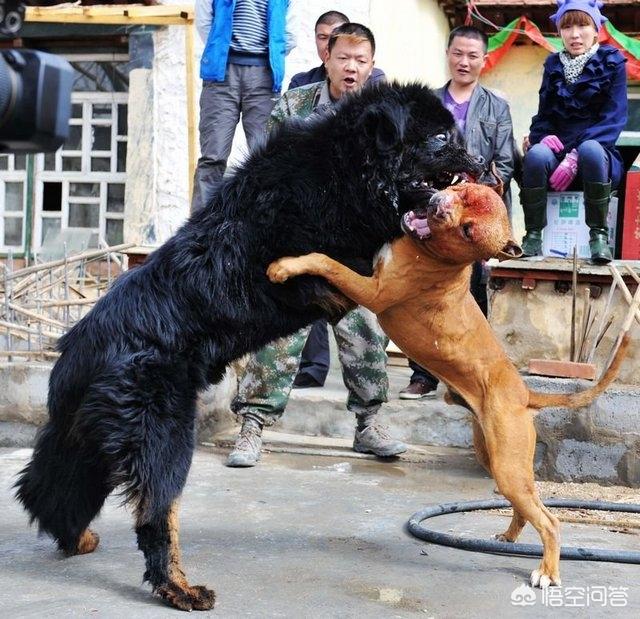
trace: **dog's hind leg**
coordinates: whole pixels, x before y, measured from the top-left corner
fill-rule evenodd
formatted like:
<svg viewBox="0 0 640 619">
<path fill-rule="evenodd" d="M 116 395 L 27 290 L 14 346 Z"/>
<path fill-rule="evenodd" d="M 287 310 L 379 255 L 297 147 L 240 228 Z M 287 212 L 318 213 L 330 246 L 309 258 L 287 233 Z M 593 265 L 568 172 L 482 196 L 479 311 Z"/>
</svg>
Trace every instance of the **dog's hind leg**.
<svg viewBox="0 0 640 619">
<path fill-rule="evenodd" d="M 473 439 L 473 443 L 477 460 L 492 476 L 490 456 L 486 445 L 482 428 L 475 415 L 472 419 Z M 514 509 L 512 519 L 508 528 L 505 532 L 495 535 L 495 538 L 501 541 L 515 542 L 519 536 L 527 521 Z"/>
<path fill-rule="evenodd" d="M 175 399 L 169 398 L 170 388 L 163 402 L 157 402 L 157 410 L 144 412 L 147 422 L 144 438 L 135 452 L 129 454 L 130 459 L 127 464 L 128 478 L 126 482 L 128 499 L 135 503 L 136 523 L 135 527 L 139 549 L 144 553 L 146 566 L 144 579 L 150 583 L 154 592 L 172 606 L 182 610 L 207 610 L 213 607 L 215 600 L 214 592 L 203 586 L 189 586 L 181 565 L 178 530 L 178 499 L 186 482 L 194 446 L 194 432 L 195 402 L 189 402 L 188 396 L 181 398 L 177 390 L 173 392 Z M 172 400 L 181 404 L 179 413 L 171 414 L 161 410 L 161 404 L 168 404 Z"/>
<path fill-rule="evenodd" d="M 37 521 L 40 530 L 52 536 L 65 555 L 85 554 L 94 551 L 100 541 L 98 535 L 87 528 L 98 513 L 111 490 L 105 468 L 82 443 L 65 436 L 51 420 L 43 428 L 39 434 L 31 461 L 21 473 L 15 485 L 17 489 L 16 496 L 28 512 L 32 521 Z"/>
<path fill-rule="evenodd" d="M 170 605 L 181 610 L 208 610 L 214 607 L 216 593 L 202 585 L 190 586 L 187 581 L 181 563 L 181 555 L 179 545 L 179 530 L 177 513 L 178 503 L 177 499 L 171 503 L 166 512 L 160 514 L 152 520 L 141 525 L 139 519 L 136 528 L 139 546 L 144 553 L 147 565 L 145 579 L 150 581 L 156 594 L 165 600 Z"/>
<path fill-rule="evenodd" d="M 178 503 L 177 498 L 165 509 L 161 509 L 151 518 L 145 517 L 141 511 L 136 518 L 136 530 L 139 547 L 145 555 L 146 567 L 144 578 L 150 582 L 154 592 L 172 606 L 181 610 L 210 610 L 215 604 L 215 593 L 204 586 L 189 586 L 182 568 L 179 545 L 177 509 Z"/>
<path fill-rule="evenodd" d="M 490 460 L 485 441 L 483 432 L 480 424 L 474 415 L 472 418 L 473 442 L 477 460 L 490 475 L 491 473 Z"/>
<path fill-rule="evenodd" d="M 538 494 L 533 475 L 533 462 L 535 446 L 535 432 L 531 411 L 524 408 L 516 411 L 502 412 L 492 415 L 491 420 L 484 419 L 482 424 L 491 462 L 491 469 L 500 491 L 512 504 L 514 513 L 511 525 L 505 534 L 510 537 L 519 532 L 525 521 L 530 522 L 540 535 L 543 546 L 543 557 L 538 569 L 531 573 L 531 585 L 543 587 L 561 584 L 559 571 L 560 539 L 559 522 L 542 503 Z"/>
</svg>

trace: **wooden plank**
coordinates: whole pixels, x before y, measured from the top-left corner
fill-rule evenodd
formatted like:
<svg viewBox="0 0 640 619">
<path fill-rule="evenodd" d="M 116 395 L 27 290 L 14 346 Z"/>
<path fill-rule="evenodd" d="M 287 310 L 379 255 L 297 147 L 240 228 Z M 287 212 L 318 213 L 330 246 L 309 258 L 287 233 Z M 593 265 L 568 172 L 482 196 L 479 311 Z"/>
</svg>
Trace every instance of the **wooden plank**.
<svg viewBox="0 0 640 619">
<path fill-rule="evenodd" d="M 580 378 L 590 380 L 594 380 L 596 376 L 596 367 L 594 364 L 555 360 L 543 359 L 531 359 L 529 362 L 529 374 L 557 377 L 570 378 Z"/>
<path fill-rule="evenodd" d="M 194 22 L 194 5 L 168 5 L 144 6 L 118 5 L 104 6 L 99 5 L 86 7 L 64 6 L 42 7 L 26 6 L 25 22 L 64 23 L 93 24 L 124 24 L 157 25 L 161 26 L 174 25 L 184 25 Z"/>
</svg>

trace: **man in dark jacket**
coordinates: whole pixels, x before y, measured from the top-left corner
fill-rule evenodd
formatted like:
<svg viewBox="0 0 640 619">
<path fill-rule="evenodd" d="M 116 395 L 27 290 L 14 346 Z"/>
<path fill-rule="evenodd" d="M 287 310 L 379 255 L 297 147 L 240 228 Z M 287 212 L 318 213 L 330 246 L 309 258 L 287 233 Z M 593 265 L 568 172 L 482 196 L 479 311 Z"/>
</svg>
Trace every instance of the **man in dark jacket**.
<svg viewBox="0 0 640 619">
<path fill-rule="evenodd" d="M 504 99 L 479 84 L 480 73 L 486 62 L 488 39 L 483 32 L 472 26 L 463 26 L 455 29 L 450 33 L 446 55 L 451 80 L 436 92 L 453 115 L 470 153 L 484 160 L 485 172 L 478 182 L 494 183 L 489 171 L 491 163 L 495 163 L 497 170 L 505 185 L 503 200 L 510 215 L 511 207 L 509 187 L 519 155 L 515 144 L 509 105 Z M 400 394 L 400 399 L 418 399 L 435 396 L 438 380 L 411 360 L 409 364 L 413 371 L 410 383 Z M 486 284 L 484 280 L 482 263 L 475 263 L 471 280 L 471 292 L 485 315 L 487 310 Z"/>
</svg>

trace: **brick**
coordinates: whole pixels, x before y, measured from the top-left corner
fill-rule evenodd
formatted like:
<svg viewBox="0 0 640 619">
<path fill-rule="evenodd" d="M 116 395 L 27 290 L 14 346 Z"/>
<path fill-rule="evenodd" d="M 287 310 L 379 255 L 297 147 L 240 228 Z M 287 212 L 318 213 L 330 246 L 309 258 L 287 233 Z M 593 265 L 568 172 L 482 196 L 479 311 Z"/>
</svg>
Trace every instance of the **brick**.
<svg viewBox="0 0 640 619">
<path fill-rule="evenodd" d="M 590 380 L 594 380 L 596 376 L 596 366 L 593 364 L 556 360 L 540 359 L 530 359 L 528 370 L 530 374 L 534 374 L 546 376 L 572 378 L 580 378 Z"/>
</svg>

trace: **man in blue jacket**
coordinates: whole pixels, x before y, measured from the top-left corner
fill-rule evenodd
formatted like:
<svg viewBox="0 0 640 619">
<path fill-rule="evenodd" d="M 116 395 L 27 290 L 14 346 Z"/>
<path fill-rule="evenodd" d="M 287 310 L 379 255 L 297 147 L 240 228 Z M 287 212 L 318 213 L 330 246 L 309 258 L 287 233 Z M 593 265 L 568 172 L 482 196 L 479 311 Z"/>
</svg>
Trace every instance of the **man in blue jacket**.
<svg viewBox="0 0 640 619">
<path fill-rule="evenodd" d="M 207 204 L 216 185 L 224 174 L 236 127 L 241 117 L 246 139 L 250 149 L 263 136 L 267 120 L 281 89 L 285 70 L 285 55 L 294 47 L 289 0 L 196 0 L 195 8 L 196 26 L 205 45 L 199 70 L 203 85 L 200 101 L 200 140 L 201 154 L 195 174 L 192 210 Z"/>
</svg>

